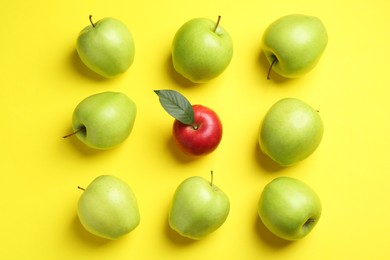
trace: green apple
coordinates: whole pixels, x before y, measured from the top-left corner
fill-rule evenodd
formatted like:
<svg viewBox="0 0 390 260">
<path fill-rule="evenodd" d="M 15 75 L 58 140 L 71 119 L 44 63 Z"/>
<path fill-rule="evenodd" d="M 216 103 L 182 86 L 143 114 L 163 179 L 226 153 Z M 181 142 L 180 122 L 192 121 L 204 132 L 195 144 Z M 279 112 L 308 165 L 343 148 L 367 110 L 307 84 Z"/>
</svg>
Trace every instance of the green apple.
<svg viewBox="0 0 390 260">
<path fill-rule="evenodd" d="M 258 213 L 260 218 L 264 224 L 272 233 L 281 238 L 292 241 L 300 239 L 306 236 L 314 227 L 318 222 L 321 215 L 322 208 L 320 199 L 314 190 L 305 183 L 297 179 L 286 177 L 278 177 L 266 185 L 263 190 L 258 203 Z"/>
<path fill-rule="evenodd" d="M 81 223 L 87 231 L 97 236 L 113 240 L 130 232 L 136 228 L 140 222 L 140 214 L 138 204 L 135 196 L 132 190 L 126 182 L 114 176 L 108 175 L 101 175 L 92 181 L 86 189 L 79 188 L 85 190 L 78 201 L 78 215 Z"/>
<path fill-rule="evenodd" d="M 228 66 L 232 58 L 233 52 L 233 45 L 231 37 L 225 29 L 219 25 L 220 15 L 217 22 L 204 18 L 196 18 L 187 22 L 179 29 L 174 37 L 172 45 L 172 57 L 173 65 L 176 71 L 183 76 L 193 82 L 198 83 L 206 82 L 220 75 Z"/>
<path fill-rule="evenodd" d="M 122 73 L 126 71 L 133 63 L 135 51 L 134 42 L 132 35 L 124 23 L 114 18 L 104 18 L 94 23 L 90 14 L 90 25 L 84 28 L 79 34 L 77 39 L 76 48 L 79 55 L 84 64 L 90 69 L 103 77 L 110 78 Z"/>
<path fill-rule="evenodd" d="M 289 166 L 297 163 L 305 159 L 315 151 L 319 145 L 322 139 L 324 128 L 323 123 L 318 111 L 314 110 L 311 106 L 299 99 L 293 98 L 284 98 L 275 103 L 266 114 L 261 125 L 259 137 L 259 144 L 262 151 L 276 162 L 283 166 Z"/>
<path fill-rule="evenodd" d="M 300 76 L 312 70 L 318 62 L 327 45 L 328 39 L 327 31 L 324 25 L 320 19 L 316 17 L 299 14 L 292 14 L 280 18 L 273 22 L 264 32 L 262 40 L 262 46 L 264 53 L 271 65 L 268 75 L 268 80 L 271 68 L 283 77 L 292 78 Z"/>
<path fill-rule="evenodd" d="M 182 236 L 192 239 L 198 240 L 215 231 L 224 223 L 228 216 L 230 208 L 230 201 L 226 194 L 211 182 L 199 176 L 193 176 L 183 181 L 177 188 L 174 195 L 172 204 L 169 213 L 169 223 L 170 227 Z"/>
<path fill-rule="evenodd" d="M 88 96 L 78 104 L 73 113 L 72 125 L 74 132 L 71 134 L 64 136 L 64 138 L 74 135 L 89 147 L 97 149 L 109 149 L 114 147 L 123 142 L 131 134 L 135 120 L 137 111 L 136 104 L 127 96 L 120 92 L 104 92 Z"/>
</svg>

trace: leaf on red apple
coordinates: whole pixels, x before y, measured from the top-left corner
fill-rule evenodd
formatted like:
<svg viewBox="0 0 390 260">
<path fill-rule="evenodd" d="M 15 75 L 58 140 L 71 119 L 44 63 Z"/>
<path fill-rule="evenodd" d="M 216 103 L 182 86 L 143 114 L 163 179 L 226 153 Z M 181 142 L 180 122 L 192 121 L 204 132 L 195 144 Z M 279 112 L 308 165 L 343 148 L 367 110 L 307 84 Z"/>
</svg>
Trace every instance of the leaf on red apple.
<svg viewBox="0 0 390 260">
<path fill-rule="evenodd" d="M 159 96 L 159 100 L 163 108 L 172 116 L 177 120 L 187 125 L 194 125 L 194 112 L 191 104 L 182 94 L 177 91 L 173 90 L 155 90 L 154 92 Z"/>
</svg>

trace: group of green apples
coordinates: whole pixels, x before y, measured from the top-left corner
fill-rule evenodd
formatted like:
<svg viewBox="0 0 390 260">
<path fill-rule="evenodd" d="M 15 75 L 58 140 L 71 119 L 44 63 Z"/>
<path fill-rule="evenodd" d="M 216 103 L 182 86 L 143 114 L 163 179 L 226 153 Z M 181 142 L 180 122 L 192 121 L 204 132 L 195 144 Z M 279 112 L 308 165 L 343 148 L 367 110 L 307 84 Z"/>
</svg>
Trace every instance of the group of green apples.
<svg viewBox="0 0 390 260">
<path fill-rule="evenodd" d="M 261 151 L 278 164 L 285 167 L 294 165 L 310 156 L 320 144 L 324 126 L 318 112 L 306 103 L 296 98 L 283 98 L 274 104 L 265 115 L 260 128 L 258 141 Z M 269 80 L 271 69 L 285 78 L 298 77 L 310 71 L 317 63 L 327 44 L 327 32 L 321 20 L 316 17 L 297 14 L 282 17 L 270 24 L 263 34 L 262 49 L 270 64 L 267 76 Z M 172 60 L 175 70 L 184 77 L 193 82 L 200 83 L 206 82 L 218 76 L 228 67 L 233 55 L 233 44 L 230 35 L 220 24 L 221 16 L 216 22 L 202 17 L 187 21 L 177 32 L 172 42 Z M 321 214 L 321 203 L 319 197 L 312 188 L 300 180 L 289 177 L 277 177 L 264 187 L 258 203 L 258 214 L 265 226 L 277 236 L 287 240 L 297 240 L 307 235 L 317 223 Z M 107 239 L 116 239 L 134 230 L 140 224 L 140 214 L 137 200 L 130 186 L 120 178 L 110 175 L 102 175 L 93 180 L 83 191 L 78 204 L 78 215 L 81 223 L 91 233 Z M 92 95 L 81 101 L 74 110 L 72 122 L 73 132 L 63 137 L 75 136 L 88 146 L 95 149 L 110 149 L 124 142 L 131 133 L 137 113 L 136 103 L 123 93 L 109 91 Z M 193 239 L 201 239 L 221 227 L 227 218 L 230 210 L 229 197 L 213 183 L 213 172 L 211 172 L 211 181 L 197 175 L 186 179 L 176 189 L 169 212 L 169 226 L 181 235 Z M 90 15 L 90 25 L 83 29 L 78 36 L 76 49 L 81 59 L 87 67 L 103 77 L 110 78 L 125 72 L 133 64 L 135 48 L 132 35 L 124 23 L 114 18 L 105 18 L 94 23 Z M 173 136 L 179 148 L 185 153 L 191 156 L 202 156 L 214 151 L 220 143 L 222 136 L 222 123 L 216 113 L 210 108 L 200 105 L 193 105 L 179 92 L 172 90 L 155 90 L 162 107 L 175 119 L 173 125 Z"/>
</svg>

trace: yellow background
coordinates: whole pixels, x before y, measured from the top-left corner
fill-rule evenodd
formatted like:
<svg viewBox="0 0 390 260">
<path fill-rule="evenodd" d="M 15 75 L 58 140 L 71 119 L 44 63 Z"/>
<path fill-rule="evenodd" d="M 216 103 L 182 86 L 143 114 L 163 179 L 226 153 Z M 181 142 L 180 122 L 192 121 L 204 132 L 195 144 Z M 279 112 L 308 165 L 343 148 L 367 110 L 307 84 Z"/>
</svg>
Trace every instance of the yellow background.
<svg viewBox="0 0 390 260">
<path fill-rule="evenodd" d="M 123 0 L 97 1 L 86 0 L 50 1 L 2 1 L 0 20 L 1 151 L 0 228 L 2 234 L 1 259 L 389 259 L 390 208 L 390 171 L 389 148 L 390 144 L 389 99 L 390 21 L 388 0 L 331 0 L 324 2 L 305 0 L 256 1 L 206 0 L 127 1 Z M 257 138 L 260 122 L 270 106 L 283 97 L 299 97 L 319 110 L 325 125 L 324 137 L 318 150 L 305 161 L 293 167 L 280 169 L 259 152 Z M 267 64 L 260 48 L 261 36 L 268 24 L 281 16 L 292 13 L 301 13 L 320 17 L 330 33 L 328 46 L 317 67 L 307 75 L 297 79 L 285 80 L 272 73 L 272 80 L 266 81 Z M 198 85 L 190 84 L 176 75 L 172 68 L 170 57 L 171 42 L 176 31 L 184 22 L 195 17 L 216 18 L 222 16 L 221 25 L 229 31 L 234 41 L 234 57 L 228 69 L 218 78 L 206 84 Z M 308 236 L 297 242 L 285 242 L 271 235 L 260 222 L 257 213 L 257 202 L 264 185 L 276 177 L 283 175 L 299 178 L 312 186 L 320 196 L 323 204 L 323 214 L 317 226 Z M 137 196 L 141 213 L 141 223 L 132 233 L 116 241 L 105 241 L 86 232 L 78 221 L 76 207 L 81 192 L 76 186 L 86 186 L 100 174 L 116 175 L 129 183 Z M 62 139 L 70 131 L 73 108 L 88 95 L 109 90 L 125 92 L 138 104 L 138 114 L 132 134 L 121 146 L 109 151 L 91 151 L 74 138 Z M 194 242 L 178 237 L 167 225 L 168 210 L 174 190 L 181 181 L 196 174 L 209 179 L 210 170 L 214 170 L 214 182 L 227 193 L 231 201 L 230 216 L 221 228 L 203 240 Z M 95 20 L 108 16 L 116 17 L 127 24 L 135 39 L 136 53 L 134 64 L 126 73 L 115 79 L 103 80 L 87 70 L 75 53 L 75 42 L 79 31 L 88 25 L 88 14 L 93 14 Z M 224 136 L 218 149 L 210 155 L 195 160 L 183 156 L 172 143 L 171 130 L 173 120 L 161 107 L 153 90 L 166 88 L 179 90 L 193 103 L 198 103 L 211 107 L 219 114 L 224 126 Z"/>
</svg>

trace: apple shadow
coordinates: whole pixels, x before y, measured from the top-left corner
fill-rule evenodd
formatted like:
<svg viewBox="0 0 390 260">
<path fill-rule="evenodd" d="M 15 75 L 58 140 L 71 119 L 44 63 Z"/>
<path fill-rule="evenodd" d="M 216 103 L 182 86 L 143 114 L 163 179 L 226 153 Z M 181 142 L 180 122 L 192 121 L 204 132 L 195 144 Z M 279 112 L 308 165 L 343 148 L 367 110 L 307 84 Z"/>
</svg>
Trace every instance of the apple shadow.
<svg viewBox="0 0 390 260">
<path fill-rule="evenodd" d="M 192 82 L 181 75 L 182 74 L 177 73 L 173 65 L 172 56 L 170 52 L 169 55 L 166 61 L 166 69 L 167 73 L 172 80 L 177 84 L 183 87 L 189 88 L 201 85 L 203 83 L 196 83 Z"/>
<path fill-rule="evenodd" d="M 278 237 L 268 230 L 261 220 L 258 215 L 256 215 L 255 224 L 255 231 L 260 239 L 264 242 L 271 247 L 275 249 L 281 249 L 286 247 L 292 244 L 294 242 L 292 241 L 285 240 L 283 239 Z"/>
<path fill-rule="evenodd" d="M 188 246 L 197 242 L 197 240 L 195 240 L 182 236 L 170 227 L 169 222 L 169 217 L 167 217 L 165 223 L 164 228 L 164 232 L 166 236 L 171 242 L 177 246 Z M 165 216 L 169 216 L 169 207 L 167 207 Z"/>
<path fill-rule="evenodd" d="M 168 238 L 171 242 L 177 246 L 189 246 L 199 241 L 197 240 L 191 239 L 180 235 L 180 234 L 175 231 L 170 227 L 168 219 L 167 219 L 165 227 L 165 233 Z"/>
<path fill-rule="evenodd" d="M 71 65 L 79 74 L 84 76 L 88 78 L 99 82 L 103 82 L 108 80 L 108 79 L 96 73 L 91 70 L 83 63 L 78 54 L 76 49 L 74 49 L 70 54 L 69 60 Z"/>
<path fill-rule="evenodd" d="M 110 243 L 112 241 L 108 239 L 102 238 L 94 235 L 87 231 L 82 225 L 77 215 L 73 218 L 72 225 L 72 230 L 75 235 L 81 240 L 87 244 L 92 247 L 100 247 Z"/>
<path fill-rule="evenodd" d="M 270 64 L 263 51 L 261 50 L 258 56 L 258 63 L 262 69 L 262 71 L 265 72 L 260 74 L 265 77 L 263 78 L 266 79 L 267 79 L 267 75 L 270 68 Z M 278 84 L 283 84 L 288 82 L 295 79 L 292 79 L 283 77 L 275 72 L 274 70 L 271 70 L 270 77 L 269 81 L 272 81 Z"/>
<path fill-rule="evenodd" d="M 200 156 L 195 156 L 189 155 L 180 150 L 178 146 L 177 146 L 175 141 L 172 137 L 167 140 L 167 147 L 168 149 L 180 163 L 184 164 L 193 162 L 194 161 L 200 159 Z"/>
<path fill-rule="evenodd" d="M 258 143 L 259 142 L 255 142 L 254 145 L 254 155 L 255 159 L 262 169 L 263 169 L 270 173 L 274 173 L 279 172 L 284 169 L 286 168 L 282 166 L 273 161 L 272 159 L 262 152 Z"/>
</svg>

